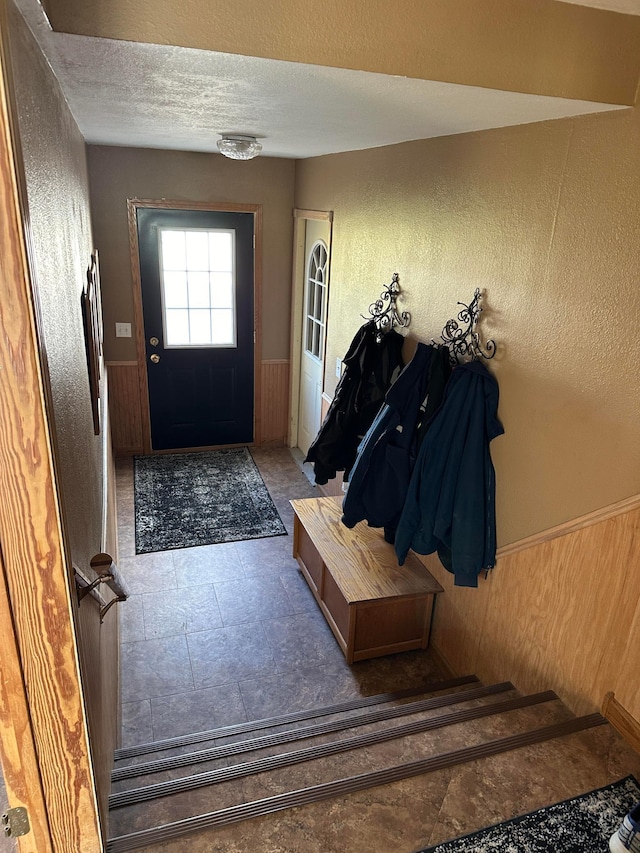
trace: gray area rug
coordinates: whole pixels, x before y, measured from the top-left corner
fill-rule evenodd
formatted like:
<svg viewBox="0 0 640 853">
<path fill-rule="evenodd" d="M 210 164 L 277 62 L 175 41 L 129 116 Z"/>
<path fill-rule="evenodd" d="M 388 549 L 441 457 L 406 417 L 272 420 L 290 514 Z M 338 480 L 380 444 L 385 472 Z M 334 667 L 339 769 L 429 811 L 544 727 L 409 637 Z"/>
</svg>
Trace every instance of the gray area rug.
<svg viewBox="0 0 640 853">
<path fill-rule="evenodd" d="M 578 797 L 570 799 L 454 840 L 424 849 L 419 853 L 609 853 L 608 839 L 617 830 L 623 818 L 640 799 L 640 786 L 632 775 L 619 781 Z"/>
<path fill-rule="evenodd" d="M 247 447 L 204 452 L 134 457 L 135 526 L 136 554 L 282 535 L 286 534 L 286 529 Z"/>
</svg>

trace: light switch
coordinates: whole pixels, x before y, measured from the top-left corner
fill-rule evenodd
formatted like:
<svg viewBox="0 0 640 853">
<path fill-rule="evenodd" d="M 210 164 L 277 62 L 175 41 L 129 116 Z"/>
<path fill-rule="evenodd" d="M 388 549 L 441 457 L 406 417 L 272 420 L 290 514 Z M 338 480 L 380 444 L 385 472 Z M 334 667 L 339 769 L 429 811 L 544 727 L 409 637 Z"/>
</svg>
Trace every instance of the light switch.
<svg viewBox="0 0 640 853">
<path fill-rule="evenodd" d="M 342 361 L 340 358 L 336 358 L 336 365 L 335 374 L 338 379 L 341 375 Z"/>
<path fill-rule="evenodd" d="M 125 338 L 125 337 L 130 338 L 132 335 L 131 327 L 131 323 L 120 323 L 116 322 L 116 337 Z"/>
</svg>

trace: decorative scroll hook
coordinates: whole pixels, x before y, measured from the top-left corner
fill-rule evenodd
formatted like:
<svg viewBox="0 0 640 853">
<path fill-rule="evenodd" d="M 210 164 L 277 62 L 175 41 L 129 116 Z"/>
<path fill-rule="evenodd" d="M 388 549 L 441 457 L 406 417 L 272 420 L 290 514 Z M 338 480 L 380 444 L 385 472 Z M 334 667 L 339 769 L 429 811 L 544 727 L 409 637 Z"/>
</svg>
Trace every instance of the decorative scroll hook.
<svg viewBox="0 0 640 853">
<path fill-rule="evenodd" d="M 482 295 L 479 288 L 475 289 L 473 301 L 469 304 L 458 302 L 462 309 L 458 314 L 456 319 L 449 319 L 446 323 L 441 334 L 441 340 L 450 351 L 450 363 L 454 365 L 479 358 L 490 359 L 496 354 L 496 342 L 490 339 L 486 343 L 482 344 L 477 328 L 479 316 L 483 309 L 481 305 Z"/>
<path fill-rule="evenodd" d="M 396 303 L 400 292 L 399 275 L 397 272 L 393 274 L 391 284 L 384 285 L 385 289 L 374 303 L 370 304 L 368 310 L 370 316 L 360 315 L 365 319 L 373 319 L 377 329 L 376 341 L 380 342 L 386 332 L 397 326 L 404 328 L 409 326 L 411 319 L 410 313 L 406 311 L 398 312 Z"/>
</svg>

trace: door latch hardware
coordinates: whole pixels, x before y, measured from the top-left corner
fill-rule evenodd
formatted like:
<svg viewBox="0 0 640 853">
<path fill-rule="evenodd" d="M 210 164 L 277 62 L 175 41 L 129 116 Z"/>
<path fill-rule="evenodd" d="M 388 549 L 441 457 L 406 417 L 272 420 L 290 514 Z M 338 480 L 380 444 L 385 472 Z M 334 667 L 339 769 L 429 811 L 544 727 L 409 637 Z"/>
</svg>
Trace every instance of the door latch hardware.
<svg viewBox="0 0 640 853">
<path fill-rule="evenodd" d="M 160 356 L 155 353 L 150 356 L 151 363 L 152 362 L 156 364 L 159 363 L 160 359 Z"/>
<path fill-rule="evenodd" d="M 149 342 L 151 346 L 157 346 L 159 343 L 159 339 L 156 337 L 154 336 L 150 338 Z"/>
<path fill-rule="evenodd" d="M 27 835 L 30 831 L 30 827 L 27 810 L 23 807 L 15 807 L 2 814 L 1 818 L 2 830 L 5 837 L 17 837 Z"/>
</svg>

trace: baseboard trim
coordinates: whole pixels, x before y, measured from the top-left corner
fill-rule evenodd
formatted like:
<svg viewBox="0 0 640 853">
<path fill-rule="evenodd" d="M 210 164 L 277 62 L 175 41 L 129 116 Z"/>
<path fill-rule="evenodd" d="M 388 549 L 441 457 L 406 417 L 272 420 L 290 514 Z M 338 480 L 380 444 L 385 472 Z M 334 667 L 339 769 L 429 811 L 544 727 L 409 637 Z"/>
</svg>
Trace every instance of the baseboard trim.
<svg viewBox="0 0 640 853">
<path fill-rule="evenodd" d="M 601 713 L 633 749 L 640 753 L 640 722 L 635 719 L 621 704 L 615 697 L 614 692 L 608 692 L 604 698 L 602 706 Z"/>
</svg>

